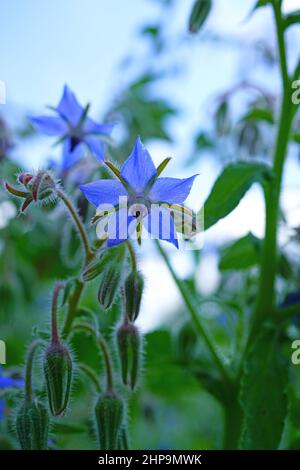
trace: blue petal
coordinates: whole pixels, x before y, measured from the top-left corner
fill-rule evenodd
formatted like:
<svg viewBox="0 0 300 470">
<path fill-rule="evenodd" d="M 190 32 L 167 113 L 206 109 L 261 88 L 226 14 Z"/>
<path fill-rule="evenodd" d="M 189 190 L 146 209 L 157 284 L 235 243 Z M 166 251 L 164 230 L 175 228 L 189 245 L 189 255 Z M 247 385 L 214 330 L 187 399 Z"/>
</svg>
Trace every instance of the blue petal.
<svg viewBox="0 0 300 470">
<path fill-rule="evenodd" d="M 5 405 L 5 404 L 4 400 L 0 400 L 0 424 L 4 417 Z"/>
<path fill-rule="evenodd" d="M 29 117 L 30 120 L 33 126 L 40 132 L 47 135 L 55 135 L 60 136 L 64 134 L 68 131 L 68 127 L 66 123 L 59 117 L 47 116 L 41 116 L 37 117 Z"/>
<path fill-rule="evenodd" d="M 22 388 L 24 385 L 24 381 L 21 379 L 16 379 L 8 377 L 3 377 L 3 375 L 0 379 L 0 389 L 3 388 L 8 388 L 13 387 Z"/>
<path fill-rule="evenodd" d="M 156 169 L 150 155 L 144 146 L 139 138 L 137 138 L 133 151 L 124 164 L 121 170 L 121 175 L 126 181 L 134 191 L 137 194 L 143 195 L 142 194 L 150 179 L 156 175 Z"/>
<path fill-rule="evenodd" d="M 136 220 L 133 216 L 129 216 L 127 209 L 121 209 L 120 211 L 116 211 L 115 213 L 110 215 L 110 223 L 108 227 L 108 237 L 107 246 L 111 247 L 119 244 L 129 239 L 135 230 L 137 225 Z"/>
<path fill-rule="evenodd" d="M 79 186 L 81 190 L 89 201 L 98 208 L 100 204 L 110 204 L 115 207 L 119 202 L 119 198 L 122 196 L 127 196 L 127 192 L 122 183 L 116 180 L 99 180 L 94 182 Z"/>
<path fill-rule="evenodd" d="M 191 177 L 186 179 L 166 178 L 158 178 L 154 183 L 148 195 L 150 200 L 155 203 L 157 202 L 162 203 L 174 204 L 183 203 L 187 198 L 189 194 L 194 180 L 197 175 Z"/>
<path fill-rule="evenodd" d="M 104 157 L 104 146 L 103 142 L 98 138 L 100 137 L 92 136 L 87 136 L 86 138 L 85 136 L 85 141 L 89 148 L 91 152 L 96 158 L 99 162 L 103 161 Z"/>
<path fill-rule="evenodd" d="M 68 137 L 63 143 L 63 152 L 62 169 L 65 170 L 69 169 L 70 167 L 74 165 L 85 156 L 85 150 L 83 142 L 77 144 L 73 150 L 71 150 L 71 141 Z"/>
<path fill-rule="evenodd" d="M 151 234 L 152 238 L 157 239 L 163 240 L 172 243 L 178 249 L 178 242 L 177 235 L 173 219 L 169 210 L 162 206 L 151 206 L 151 210 L 149 214 L 144 219 L 143 223 L 147 231 Z"/>
<path fill-rule="evenodd" d="M 75 127 L 78 123 L 84 111 L 84 108 L 80 104 L 77 99 L 75 95 L 69 88 L 67 85 L 65 85 L 63 95 L 57 108 L 58 113 L 68 122 Z"/>
<path fill-rule="evenodd" d="M 114 128 L 115 124 L 111 123 L 104 124 L 100 124 L 91 119 L 92 118 L 87 117 L 84 123 L 84 132 L 87 133 L 97 133 L 101 135 L 109 136 Z"/>
</svg>

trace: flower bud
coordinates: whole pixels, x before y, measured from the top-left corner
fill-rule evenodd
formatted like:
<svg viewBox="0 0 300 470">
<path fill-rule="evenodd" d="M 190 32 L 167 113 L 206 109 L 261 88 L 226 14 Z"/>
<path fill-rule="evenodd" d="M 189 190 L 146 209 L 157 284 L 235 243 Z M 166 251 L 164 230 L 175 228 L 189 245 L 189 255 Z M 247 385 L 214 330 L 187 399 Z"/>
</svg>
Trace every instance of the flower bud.
<svg viewBox="0 0 300 470">
<path fill-rule="evenodd" d="M 114 392 L 105 392 L 99 396 L 95 408 L 95 415 L 98 434 L 100 450 L 116 450 L 118 445 L 120 433 L 122 429 L 124 416 L 124 403 L 122 399 L 117 396 Z"/>
<path fill-rule="evenodd" d="M 135 388 L 139 374 L 141 358 L 141 340 L 139 332 L 137 328 L 134 324 L 130 323 L 123 323 L 117 331 L 117 342 L 122 374 L 122 379 L 124 384 L 127 385 L 129 384 L 132 390 Z"/>
<path fill-rule="evenodd" d="M 109 250 L 108 250 L 100 257 L 102 258 L 94 260 L 86 266 L 82 272 L 82 278 L 84 282 L 87 282 L 94 279 L 96 277 L 101 274 L 102 271 L 106 268 L 109 263 L 111 263 L 111 256 Z"/>
<path fill-rule="evenodd" d="M 143 291 L 144 283 L 144 279 L 142 275 L 137 271 L 133 271 L 129 275 L 125 281 L 125 291 L 124 289 L 125 297 L 126 313 L 130 321 L 135 321 L 139 314 L 142 295 Z"/>
<path fill-rule="evenodd" d="M 117 263 L 113 263 L 108 266 L 105 270 L 101 278 L 100 285 L 98 291 L 98 300 L 101 305 L 105 309 L 110 309 L 116 299 L 117 295 L 119 291 L 121 280 L 121 272 L 120 267 Z"/>
<path fill-rule="evenodd" d="M 193 6 L 191 14 L 189 20 L 189 31 L 192 33 L 197 33 L 203 25 L 205 22 L 210 12 L 212 5 L 212 0 L 196 0 Z"/>
<path fill-rule="evenodd" d="M 65 410 L 67 406 L 69 398 L 72 375 L 72 360 L 69 351 L 66 346 L 65 346 L 59 342 L 53 342 L 48 348 L 45 353 L 44 360 L 44 372 L 46 381 L 48 398 L 51 412 L 54 416 L 61 415 Z"/>
<path fill-rule="evenodd" d="M 44 405 L 37 401 L 29 402 L 25 400 L 17 414 L 16 423 L 16 431 L 22 450 L 46 450 L 47 446 L 49 426 L 49 418 L 47 410 Z"/>
</svg>

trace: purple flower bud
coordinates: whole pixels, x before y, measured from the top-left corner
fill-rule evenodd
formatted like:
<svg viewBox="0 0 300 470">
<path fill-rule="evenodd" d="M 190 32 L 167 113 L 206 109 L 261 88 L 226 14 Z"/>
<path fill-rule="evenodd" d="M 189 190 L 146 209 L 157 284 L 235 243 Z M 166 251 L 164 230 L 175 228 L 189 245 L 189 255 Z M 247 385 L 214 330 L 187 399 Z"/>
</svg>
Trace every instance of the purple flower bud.
<svg viewBox="0 0 300 470">
<path fill-rule="evenodd" d="M 138 379 L 140 369 L 141 357 L 141 339 L 140 334 L 138 328 L 134 324 L 130 323 L 124 323 L 117 329 L 117 342 L 122 374 L 122 380 L 125 385 L 130 385 L 132 391 L 135 387 Z"/>
<path fill-rule="evenodd" d="M 130 321 L 135 321 L 139 314 L 141 301 L 144 285 L 144 280 L 143 275 L 136 271 L 132 271 L 128 276 L 125 281 L 125 290 L 124 288 L 125 297 L 126 313 Z"/>
<path fill-rule="evenodd" d="M 66 409 L 69 399 L 72 375 L 72 360 L 68 348 L 59 342 L 52 342 L 52 343 L 45 352 L 44 361 L 44 373 L 46 381 L 48 398 L 51 413 L 55 416 L 61 415 Z"/>
<path fill-rule="evenodd" d="M 123 400 L 113 392 L 105 392 L 99 396 L 95 408 L 95 415 L 98 434 L 100 450 L 116 450 L 118 447 L 119 438 L 123 427 L 124 414 L 124 408 L 125 408 Z"/>
<path fill-rule="evenodd" d="M 16 423 L 16 431 L 22 450 L 47 450 L 47 445 L 49 426 L 49 416 L 46 407 L 41 403 L 37 401 L 30 402 L 24 401 L 17 414 Z"/>
</svg>

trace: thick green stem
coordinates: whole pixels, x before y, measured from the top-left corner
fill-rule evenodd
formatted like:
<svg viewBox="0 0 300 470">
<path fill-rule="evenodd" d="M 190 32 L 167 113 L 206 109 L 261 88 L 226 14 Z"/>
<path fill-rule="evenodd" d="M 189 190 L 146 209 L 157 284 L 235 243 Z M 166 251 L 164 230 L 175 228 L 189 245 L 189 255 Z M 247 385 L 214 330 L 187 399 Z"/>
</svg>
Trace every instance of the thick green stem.
<svg viewBox="0 0 300 470">
<path fill-rule="evenodd" d="M 213 344 L 205 327 L 200 320 L 198 313 L 191 300 L 190 299 L 190 295 L 187 291 L 185 286 L 177 276 L 165 252 L 162 248 L 159 242 L 157 240 L 155 241 L 159 252 L 163 259 L 173 279 L 179 290 L 183 300 L 194 323 L 195 327 L 198 332 L 203 338 L 207 347 L 211 354 L 219 371 L 224 379 L 228 382 L 233 381 L 223 362 Z"/>
<path fill-rule="evenodd" d="M 52 300 L 51 317 L 51 337 L 52 343 L 57 343 L 59 340 L 59 336 L 57 322 L 57 312 L 58 298 L 60 291 L 64 288 L 64 284 L 60 282 L 55 285 L 53 292 Z"/>
<path fill-rule="evenodd" d="M 32 344 L 29 349 L 26 362 L 25 381 L 25 399 L 28 403 L 32 401 L 32 375 L 33 361 L 35 353 L 38 348 L 43 345 L 43 344 L 42 340 L 37 340 L 32 343 Z"/>
<path fill-rule="evenodd" d="M 277 266 L 277 233 L 280 204 L 280 197 L 284 164 L 288 146 L 289 137 L 292 121 L 292 105 L 290 93 L 290 81 L 288 75 L 287 69 L 285 48 L 282 25 L 280 6 L 276 3 L 274 9 L 278 40 L 282 76 L 283 86 L 283 95 L 278 129 L 275 147 L 273 166 L 273 178 L 265 192 L 266 218 L 265 235 L 262 253 L 261 269 L 259 290 L 256 308 L 254 313 L 252 329 L 251 335 L 255 334 L 261 323 L 267 316 L 274 317 L 275 306 L 276 302 L 275 295 L 275 285 Z"/>
<path fill-rule="evenodd" d="M 224 441 L 223 446 L 224 450 L 235 450 L 238 448 L 243 420 L 243 414 L 238 398 L 238 392 L 233 394 L 230 402 L 226 403 L 224 407 Z"/>
<path fill-rule="evenodd" d="M 87 265 L 92 259 L 94 255 L 90 247 L 88 237 L 84 226 L 78 214 L 76 209 L 71 201 L 63 191 L 58 189 L 56 192 L 58 196 L 63 202 L 67 208 L 70 214 L 79 233 L 81 239 L 85 254 L 85 264 Z"/>
<path fill-rule="evenodd" d="M 273 5 L 274 16 L 275 20 L 277 37 L 279 57 L 280 61 L 281 73 L 283 89 L 286 92 L 290 86 L 290 84 L 287 63 L 286 50 L 284 36 L 284 28 L 282 18 L 281 6 L 282 8 L 281 2 L 274 1 L 272 5 Z"/>
</svg>

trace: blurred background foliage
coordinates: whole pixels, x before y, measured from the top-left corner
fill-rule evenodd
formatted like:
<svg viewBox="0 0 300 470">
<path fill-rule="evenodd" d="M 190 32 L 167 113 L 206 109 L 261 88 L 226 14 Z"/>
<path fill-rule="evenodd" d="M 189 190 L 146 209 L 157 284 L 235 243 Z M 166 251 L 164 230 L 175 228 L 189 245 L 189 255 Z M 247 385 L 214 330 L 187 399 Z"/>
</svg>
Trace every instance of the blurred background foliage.
<svg viewBox="0 0 300 470">
<path fill-rule="evenodd" d="M 194 41 L 210 48 L 221 48 L 229 44 L 236 52 L 236 61 L 240 63 L 240 80 L 211 98 L 204 112 L 206 119 L 199 125 L 191 124 L 192 141 L 186 144 L 186 158 L 177 167 L 197 169 L 199 160 L 206 159 L 219 166 L 229 161 L 241 159 L 270 160 L 274 143 L 274 114 L 278 107 L 276 89 L 252 77 L 251 63 L 263 74 L 273 77 L 277 54 L 269 38 L 255 42 L 248 37 L 243 41 L 228 34 L 222 36 L 209 20 L 214 8 L 198 34 L 187 36 L 191 7 L 182 22 L 180 32 L 170 36 L 168 22 L 178 7 L 178 0 L 156 0 L 160 9 L 157 21 L 141 24 L 136 40 L 147 45 L 147 55 L 141 59 L 133 50 L 124 59 L 118 72 L 130 77 L 123 89 L 119 90 L 104 114 L 105 119 L 119 122 L 115 144 L 108 146 L 108 154 L 120 164 L 128 155 L 138 134 L 146 143 L 154 141 L 171 142 L 177 152 L 173 121 L 177 129 L 186 118 L 184 110 L 164 92 L 171 77 L 183 75 L 180 86 L 185 87 L 184 74 L 188 74 L 180 60 L 182 50 L 191 47 Z M 181 303 L 168 318 L 162 318 L 160 326 L 145 334 L 143 377 L 138 391 L 129 399 L 131 440 L 133 448 L 182 449 L 215 449 L 221 447 L 224 429 L 223 391 L 202 341 L 197 335 Z M 73 278 L 80 267 L 79 243 L 62 210 L 54 204 L 46 207 L 30 207 L 25 216 L 18 214 L 18 203 L 0 189 L 0 337 L 6 341 L 9 363 L 4 369 L 6 374 L 20 376 L 26 348 L 31 339 L 48 328 L 51 287 L 57 279 Z M 220 276 L 217 289 L 211 295 L 199 292 L 198 278 L 203 257 L 201 252 L 181 253 L 181 257 L 188 257 L 192 267 L 185 279 L 186 286 L 223 357 L 228 361 L 238 356 L 245 342 L 250 310 L 255 300 L 261 239 L 251 232 L 239 239 L 212 244 L 217 257 Z M 78 371 L 72 395 L 72 405 L 64 420 L 57 419 L 52 430 L 51 447 L 56 448 L 94 449 L 96 440 L 91 415 L 94 394 Z M 297 226 L 291 224 L 282 209 L 281 227 L 284 237 L 278 270 L 279 274 L 277 288 L 283 305 L 291 294 L 300 292 L 299 269 L 300 219 Z M 17 146 L 22 152 L 22 144 L 30 145 L 37 137 L 29 124 L 21 120 L 11 129 L 7 127 L 4 107 L 0 123 L 0 179 L 12 181 L 20 169 L 20 162 L 11 158 L 11 152 Z M 300 449 L 300 367 L 291 369 L 290 391 L 292 404 L 282 447 Z M 92 213 L 80 196 L 77 186 L 78 175 L 88 180 L 91 174 L 106 176 L 92 160 L 59 176 L 76 201 L 83 218 L 88 225 Z M 81 304 L 96 312 L 106 338 L 111 341 L 113 328 L 119 317 L 119 303 L 107 315 L 97 303 L 97 280 L 90 283 Z M 89 338 L 77 333 L 72 339 L 74 355 L 100 373 L 103 367 L 102 360 Z M 5 417 L 0 418 L 0 448 L 17 447 L 13 432 L 11 408 L 21 397 L 17 391 L 6 398 Z M 281 335 L 286 357 L 290 355 L 289 340 L 300 337 L 300 325 L 297 318 Z M 299 155 L 299 118 L 293 131 L 293 155 Z M 160 292 L 152 292 L 150 296 L 160 299 Z M 210 67 L 210 63 L 201 63 L 201 67 Z"/>
</svg>

